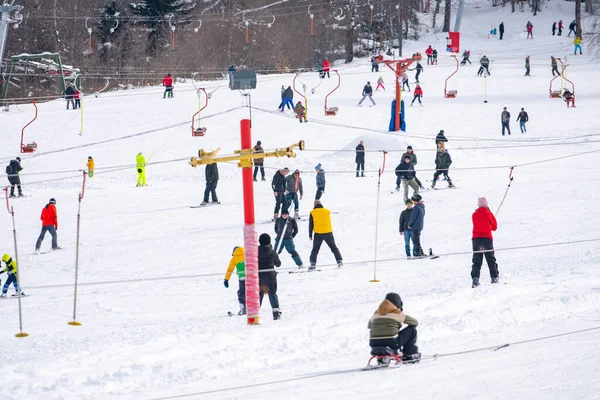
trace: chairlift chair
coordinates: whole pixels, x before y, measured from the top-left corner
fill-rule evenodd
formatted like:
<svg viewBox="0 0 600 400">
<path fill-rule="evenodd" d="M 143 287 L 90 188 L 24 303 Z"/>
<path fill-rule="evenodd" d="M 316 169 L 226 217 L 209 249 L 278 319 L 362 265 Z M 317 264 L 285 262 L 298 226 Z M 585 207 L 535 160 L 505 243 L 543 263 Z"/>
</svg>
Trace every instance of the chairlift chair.
<svg viewBox="0 0 600 400">
<path fill-rule="evenodd" d="M 445 98 L 456 98 L 459 91 L 455 89 L 451 90 L 447 90 L 447 83 L 450 78 L 459 71 L 459 63 L 457 57 L 454 55 L 450 55 L 455 59 L 456 63 L 456 70 L 445 80 L 444 95 Z"/>
<path fill-rule="evenodd" d="M 338 80 L 338 82 L 336 87 L 330 92 L 326 95 L 325 100 L 324 110 L 325 112 L 325 116 L 336 116 L 339 109 L 338 107 L 328 107 L 327 104 L 328 97 L 340 87 L 341 82 L 341 78 L 339 74 L 338 70 L 332 70 L 337 74 Z"/>
<path fill-rule="evenodd" d="M 205 105 L 198 110 L 192 117 L 191 125 L 192 131 L 192 136 L 195 137 L 200 137 L 205 135 L 207 131 L 207 127 L 197 127 L 196 129 L 194 121 L 197 115 L 199 116 L 202 110 L 203 110 L 208 106 L 209 98 L 208 94 L 204 88 L 200 88 L 199 90 L 198 88 L 198 93 L 203 92 L 205 96 Z M 201 118 L 198 118 L 198 123 L 200 119 Z"/>
<path fill-rule="evenodd" d="M 35 109 L 35 114 L 34 118 L 30 121 L 22 128 L 21 141 L 21 145 L 20 152 L 23 153 L 33 153 L 36 149 L 38 144 L 34 141 L 30 143 L 26 144 L 24 144 L 24 133 L 25 129 L 37 119 L 38 114 L 38 110 L 37 106 L 33 100 L 32 103 Z"/>
</svg>

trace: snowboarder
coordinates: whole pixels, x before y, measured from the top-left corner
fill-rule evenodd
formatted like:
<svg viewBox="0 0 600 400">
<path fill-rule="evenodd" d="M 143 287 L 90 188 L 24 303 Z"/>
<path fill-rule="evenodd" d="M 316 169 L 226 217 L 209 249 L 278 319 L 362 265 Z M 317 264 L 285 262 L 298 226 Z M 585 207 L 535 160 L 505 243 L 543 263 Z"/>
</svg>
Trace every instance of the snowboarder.
<svg viewBox="0 0 600 400">
<path fill-rule="evenodd" d="M 358 104 L 360 107 L 362 103 L 367 97 L 368 97 L 370 101 L 371 101 L 373 105 L 377 105 L 376 104 L 372 98 L 372 93 L 373 91 L 370 82 L 366 82 L 368 83 L 364 86 L 362 94 L 362 98 Z"/>
<path fill-rule="evenodd" d="M 440 131 L 436 136 L 435 141 L 436 145 L 439 145 L 441 143 L 448 142 L 448 140 L 445 136 L 445 134 L 444 130 L 440 130 Z"/>
<path fill-rule="evenodd" d="M 422 196 L 417 193 L 413 195 L 411 199 L 414 205 L 408 223 L 407 227 L 411 232 L 411 236 L 413 243 L 413 257 L 420 257 L 424 256 L 424 252 L 421 245 L 421 233 L 424 227 L 425 206 L 422 202 Z"/>
<path fill-rule="evenodd" d="M 526 73 L 525 71 L 525 76 L 531 76 L 530 73 L 530 56 L 526 56 L 525 63 Z"/>
<path fill-rule="evenodd" d="M 406 71 L 403 71 L 402 74 L 402 90 L 405 91 L 405 86 L 408 87 L 408 91 L 410 92 L 411 90 L 409 84 L 409 79 L 408 75 Z"/>
<path fill-rule="evenodd" d="M 253 179 L 255 181 L 257 181 L 257 175 L 260 168 L 261 178 L 262 181 L 266 181 L 265 175 L 264 164 L 264 158 L 254 158 L 253 161 L 254 166 Z M 264 153 L 264 151 L 261 145 L 261 141 L 257 141 L 257 143 L 254 147 L 253 150 L 253 154 Z"/>
<path fill-rule="evenodd" d="M 52 238 L 52 250 L 56 250 L 60 248 L 57 243 L 57 239 L 58 219 L 56 207 L 56 201 L 54 198 L 50 198 L 49 202 L 42 210 L 40 218 L 42 222 L 42 227 L 41 232 L 37 240 L 35 247 L 35 251 L 39 253 L 42 242 L 44 239 L 46 232 L 49 232 Z"/>
<path fill-rule="evenodd" d="M 499 40 L 502 40 L 503 39 L 504 31 L 504 25 L 502 21 L 499 26 Z"/>
<path fill-rule="evenodd" d="M 326 180 L 325 175 L 325 171 L 322 167 L 321 163 L 320 163 L 315 166 L 316 176 L 316 183 L 317 189 L 315 197 L 315 200 L 320 200 L 320 199 L 325 191 Z"/>
<path fill-rule="evenodd" d="M 420 83 L 419 81 L 419 77 L 422 72 L 423 72 L 423 68 L 419 61 L 417 64 L 415 68 L 416 71 L 415 78 L 416 83 Z"/>
<path fill-rule="evenodd" d="M 576 27 L 577 25 L 576 20 L 573 20 L 569 25 L 569 32 L 567 36 L 570 37 L 570 35 L 572 32 L 575 36 L 576 32 Z"/>
<path fill-rule="evenodd" d="M 455 188 L 448 174 L 448 170 L 452 163 L 451 157 L 449 153 L 444 147 L 443 145 L 438 145 L 435 161 L 436 170 L 434 174 L 431 188 L 434 189 L 437 181 L 441 174 L 443 175 L 445 180 L 448 182 L 448 188 Z"/>
<path fill-rule="evenodd" d="M 73 110 L 75 110 L 75 106 L 74 99 L 75 90 L 72 85 L 71 83 L 67 83 L 67 86 L 64 93 L 65 94 L 65 98 L 67 102 L 66 108 L 69 109 L 69 105 L 71 105 Z"/>
<path fill-rule="evenodd" d="M 563 28 L 563 24 L 562 20 L 559 20 L 558 27 L 558 36 L 561 36 L 562 34 Z"/>
<path fill-rule="evenodd" d="M 15 159 L 11 160 L 6 168 L 6 172 L 10 186 L 11 186 L 10 197 L 15 198 L 15 185 L 18 190 L 18 196 L 23 197 L 22 189 L 21 184 L 19 173 L 23 169 L 21 165 L 21 157 L 16 157 Z"/>
<path fill-rule="evenodd" d="M 162 82 L 162 84 L 165 88 L 165 90 L 163 94 L 163 99 L 167 97 L 172 98 L 173 96 L 173 78 L 169 72 L 164 78 Z"/>
<path fill-rule="evenodd" d="M 520 129 L 522 133 L 526 133 L 526 124 L 528 121 L 528 113 L 523 109 L 525 108 L 521 108 L 521 110 L 517 118 L 517 122 L 518 120 L 520 124 Z"/>
<path fill-rule="evenodd" d="M 472 276 L 472 288 L 479 286 L 480 272 L 484 255 L 490 271 L 491 283 L 498 283 L 499 279 L 498 267 L 494 252 L 492 231 L 496 231 L 497 227 L 497 221 L 488 206 L 488 200 L 484 197 L 478 198 L 478 209 L 472 214 L 473 229 L 472 240 L 473 252 L 471 278 Z"/>
<path fill-rule="evenodd" d="M 141 151 L 136 157 L 136 170 L 138 174 L 137 182 L 136 187 L 144 186 L 148 186 L 146 184 L 146 177 L 145 170 L 146 162 L 145 158 L 142 153 Z"/>
<path fill-rule="evenodd" d="M 370 329 L 370 337 L 369 344 L 371 348 L 380 347 L 388 347 L 395 351 L 401 351 L 403 364 L 419 363 L 422 354 L 418 352 L 418 346 L 416 345 L 418 320 L 403 313 L 403 303 L 400 296 L 396 293 L 388 293 L 383 301 L 370 319 L 368 325 L 368 329 Z M 403 330 L 402 325 L 407 325 Z"/>
<path fill-rule="evenodd" d="M 299 231 L 297 221 L 289 215 L 288 208 L 283 208 L 280 216 L 275 223 L 274 227 L 276 235 L 275 246 L 275 251 L 279 254 L 285 249 L 291 256 L 298 268 L 304 268 L 303 263 L 297 251 L 293 240 Z"/>
<path fill-rule="evenodd" d="M 323 241 L 328 245 L 336 260 L 338 267 L 342 267 L 342 256 L 337 246 L 332 232 L 331 213 L 329 209 L 324 208 L 320 201 L 316 199 L 314 209 L 310 212 L 309 225 L 309 240 L 313 241 L 313 247 L 310 256 L 310 264 L 309 271 L 314 271 L 316 267 L 317 257 Z M 314 242 L 313 239 L 313 230 L 314 232 Z"/>
<path fill-rule="evenodd" d="M 405 244 L 405 251 L 407 258 L 411 258 L 410 242 L 412 237 L 411 232 L 408 228 L 408 223 L 410 219 L 410 216 L 412 212 L 413 204 L 412 200 L 406 199 L 405 201 L 406 209 L 401 212 L 399 220 L 399 231 L 401 236 L 403 236 Z"/>
<path fill-rule="evenodd" d="M 283 112 L 287 104 L 289 110 L 294 107 L 293 100 L 293 91 L 290 85 L 284 91 L 283 96 L 283 100 L 280 111 Z"/>
<path fill-rule="evenodd" d="M 462 56 L 463 58 L 460 64 L 462 66 L 466 65 L 467 61 L 470 64 L 472 64 L 469 58 L 470 58 L 470 52 L 469 50 L 465 50 Z"/>
<path fill-rule="evenodd" d="M 305 122 L 307 122 L 306 111 L 305 107 L 303 106 L 301 101 L 298 101 L 295 107 L 294 106 L 294 111 L 300 123 Z"/>
<path fill-rule="evenodd" d="M 212 199 L 212 204 L 220 204 L 217 197 L 216 190 L 219 178 L 219 175 L 217 163 L 207 164 L 205 168 L 205 174 L 206 184 L 205 188 L 203 201 L 200 205 L 208 205 L 209 195 L 210 195 Z"/>
<path fill-rule="evenodd" d="M 235 268 L 238 277 L 239 287 L 237 293 L 238 301 L 240 309 L 237 315 L 246 315 L 246 299 L 245 276 L 245 257 L 244 248 L 236 246 L 233 250 L 231 259 L 225 275 L 224 282 L 225 288 L 229 288 L 229 281 Z"/>
<path fill-rule="evenodd" d="M 359 171 L 361 177 L 365 177 L 364 172 L 365 154 L 364 141 L 363 143 L 362 139 L 356 147 L 356 155 L 355 159 L 356 165 L 356 177 L 359 177 Z"/>
<path fill-rule="evenodd" d="M 95 163 L 93 157 L 91 156 L 89 156 L 87 161 L 86 166 L 88 170 L 88 176 L 91 178 L 93 178 L 94 174 Z"/>
<path fill-rule="evenodd" d="M 376 91 L 378 91 L 380 87 L 385 91 L 384 81 L 383 80 L 382 76 L 380 76 L 377 81 L 377 84 Z"/>
<path fill-rule="evenodd" d="M 484 54 L 480 60 L 480 68 L 478 71 L 477 76 L 483 76 L 484 72 L 487 73 L 488 76 L 492 75 L 491 74 L 489 70 L 489 65 L 490 63 L 489 58 L 487 58 Z"/>
<path fill-rule="evenodd" d="M 8 276 L 7 280 L 4 285 L 2 289 L 2 293 L 0 296 L 0 298 L 6 298 L 8 289 L 12 283 L 15 289 L 15 295 L 17 295 L 20 290 L 19 285 L 17 281 L 17 265 L 15 260 L 8 254 L 4 254 L 1 261 L 5 263 L 5 268 L 2 270 L 0 270 L 0 275 L 6 272 Z M 23 296 L 27 295 L 21 291 L 21 295 Z"/>
<path fill-rule="evenodd" d="M 280 208 L 284 208 L 287 207 L 286 198 L 285 191 L 286 193 L 286 177 L 289 172 L 289 168 L 286 167 L 278 170 L 274 175 L 272 181 L 272 190 L 273 190 L 276 202 L 274 210 L 274 214 L 272 222 L 275 222 L 279 216 Z"/>
<path fill-rule="evenodd" d="M 260 305 L 262 305 L 263 296 L 267 293 L 271 306 L 274 320 L 279 320 L 281 317 L 281 312 L 277 292 L 277 273 L 273 268 L 281 266 L 281 262 L 277 254 L 271 246 L 271 237 L 266 233 L 262 233 L 259 238 L 258 259 L 260 298 Z"/>
<path fill-rule="evenodd" d="M 527 33 L 527 38 L 528 40 L 531 36 L 531 39 L 533 39 L 533 32 L 532 34 L 533 25 L 529 20 L 526 25 Z M 561 28 L 561 23 L 559 20 L 559 34 L 560 36 Z"/>
<path fill-rule="evenodd" d="M 330 63 L 327 58 L 325 58 L 322 64 L 323 74 L 323 79 L 327 74 L 327 78 L 330 78 Z"/>
<path fill-rule="evenodd" d="M 409 185 L 413 190 L 413 195 L 419 193 L 419 187 L 415 180 L 415 174 L 414 167 L 412 163 L 412 159 L 410 155 L 406 154 L 402 160 L 402 161 L 396 168 L 395 172 L 397 176 L 396 184 L 397 184 L 396 190 L 399 191 L 400 187 L 400 183 L 402 183 L 404 190 L 404 201 L 408 200 Z"/>
<path fill-rule="evenodd" d="M 431 45 L 429 45 L 425 52 L 425 53 L 427 56 L 427 63 L 428 65 L 432 64 L 432 59 L 433 49 Z"/>
<path fill-rule="evenodd" d="M 558 75 L 560 75 L 560 73 L 557 68 L 557 60 L 552 55 L 551 57 L 551 64 L 552 72 L 553 76 Z"/>
<path fill-rule="evenodd" d="M 557 24 L 556 22 L 553 22 L 552 29 L 552 35 L 554 36 L 556 34 Z"/>
<path fill-rule="evenodd" d="M 411 157 L 411 163 L 413 167 L 417 165 L 417 157 L 413 149 L 411 145 L 407 146 L 407 151 L 403 154 L 401 159 L 403 160 L 407 155 Z M 416 175 L 416 171 L 415 174 L 415 180 L 421 190 L 424 190 L 424 188 Z M 443 136 L 443 133 L 440 134 Z"/>
<path fill-rule="evenodd" d="M 576 36 L 573 42 L 574 46 L 574 56 L 579 48 L 580 54 L 580 55 L 582 54 L 581 39 L 581 37 L 577 36 Z"/>
<path fill-rule="evenodd" d="M 509 110 L 508 112 L 507 107 L 503 107 L 503 111 L 501 114 L 502 134 L 504 137 L 506 129 L 508 131 L 508 135 L 511 135 L 510 126 L 509 128 L 510 118 L 511 116 Z"/>
<path fill-rule="evenodd" d="M 299 218 L 299 200 L 302 200 L 303 194 L 303 188 L 302 179 L 300 176 L 300 172 L 297 168 L 293 174 L 286 177 L 286 202 L 289 208 L 294 204 L 294 218 Z"/>
<path fill-rule="evenodd" d="M 371 72 L 379 72 L 379 64 L 377 60 L 377 56 L 376 55 L 372 55 L 371 60 L 371 65 L 372 67 Z"/>
<path fill-rule="evenodd" d="M 417 100 L 418 100 L 420 105 L 422 105 L 421 99 L 423 96 L 423 92 L 421 86 L 418 84 L 416 84 L 413 100 L 411 102 L 411 107 L 416 99 Z"/>
</svg>

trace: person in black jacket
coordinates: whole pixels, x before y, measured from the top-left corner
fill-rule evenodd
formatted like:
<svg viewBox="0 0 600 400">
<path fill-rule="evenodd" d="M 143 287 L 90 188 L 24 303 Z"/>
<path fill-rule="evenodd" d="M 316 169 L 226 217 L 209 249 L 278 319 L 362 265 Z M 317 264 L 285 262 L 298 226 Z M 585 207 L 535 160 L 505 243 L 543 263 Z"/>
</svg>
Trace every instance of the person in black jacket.
<svg viewBox="0 0 600 400">
<path fill-rule="evenodd" d="M 499 26 L 499 31 L 500 37 L 499 35 L 499 40 L 502 40 L 503 39 L 504 31 L 504 25 L 502 21 Z"/>
<path fill-rule="evenodd" d="M 522 133 L 526 133 L 526 124 L 528 121 L 528 113 L 523 109 L 525 108 L 521 108 L 521 110 L 519 114 L 518 113 L 517 121 L 521 122 L 520 123 L 520 128 Z"/>
<path fill-rule="evenodd" d="M 212 204 L 220 204 L 217 197 L 216 190 L 217 185 L 219 177 L 217 163 L 213 163 L 211 164 L 207 164 L 205 170 L 206 185 L 205 189 L 203 203 L 202 201 L 201 205 L 208 205 L 209 195 L 210 194 L 212 198 Z"/>
<path fill-rule="evenodd" d="M 404 237 L 405 245 L 405 252 L 407 257 L 411 257 L 410 243 L 412 235 L 412 231 L 408 229 L 408 223 L 410 219 L 411 213 L 412 213 L 413 203 L 411 199 L 405 199 L 406 209 L 401 212 L 399 220 L 399 229 L 400 235 Z"/>
<path fill-rule="evenodd" d="M 262 305 L 263 295 L 268 294 L 273 313 L 273 319 L 278 321 L 281 317 L 281 311 L 279 307 L 279 302 L 277 294 L 277 273 L 273 268 L 281 266 L 281 262 L 277 254 L 271 246 L 271 238 L 268 234 L 264 233 L 259 236 L 258 261 L 260 293 L 260 304 Z"/>
<path fill-rule="evenodd" d="M 284 90 L 283 95 L 283 101 L 281 105 L 281 110 L 279 111 L 283 112 L 285 108 L 286 104 L 287 105 L 289 110 L 294 108 L 293 99 L 293 91 L 290 85 Z"/>
<path fill-rule="evenodd" d="M 434 174 L 431 188 L 434 189 L 437 181 L 441 174 L 445 179 L 448 183 L 449 188 L 455 188 L 448 174 L 448 170 L 452 163 L 451 157 L 447 150 L 442 146 L 438 146 L 435 160 L 436 170 Z"/>
<path fill-rule="evenodd" d="M 448 142 L 448 140 L 445 136 L 444 134 L 444 130 L 440 130 L 440 131 L 437 135 L 435 139 L 436 146 L 437 144 L 438 146 L 440 142 Z"/>
<path fill-rule="evenodd" d="M 396 168 L 395 172 L 397 176 L 396 184 L 397 184 L 396 190 L 399 191 L 400 187 L 399 183 L 402 182 L 404 189 L 404 201 L 408 200 L 408 196 L 409 186 L 413 189 L 413 195 L 419 193 L 419 187 L 415 181 L 415 174 L 414 167 L 411 161 L 411 155 L 406 155 L 403 160 Z"/>
<path fill-rule="evenodd" d="M 373 90 L 371 85 L 370 82 L 366 82 L 368 83 L 364 86 L 362 94 L 362 98 L 358 104 L 360 106 L 361 106 L 363 101 L 368 97 L 370 101 L 371 101 L 373 105 L 377 105 L 376 104 L 372 98 L 372 96 Z"/>
<path fill-rule="evenodd" d="M 253 161 L 254 165 L 253 180 L 257 182 L 257 174 L 260 168 L 261 175 L 262 177 L 261 181 L 266 181 L 265 177 L 264 162 L 264 158 L 255 158 Z M 261 141 L 257 141 L 257 143 L 254 147 L 253 152 L 255 154 L 260 153 L 264 153 L 264 151 L 261 145 Z"/>
<path fill-rule="evenodd" d="M 274 194 L 276 202 L 274 210 L 274 214 L 272 222 L 275 222 L 279 216 L 280 208 L 287 208 L 286 193 L 286 177 L 290 170 L 286 167 L 279 170 L 274 174 L 272 181 L 272 187 Z"/>
<path fill-rule="evenodd" d="M 364 142 L 361 140 L 359 144 L 356 147 L 356 156 L 355 161 L 357 166 L 356 169 L 356 177 L 359 177 L 359 171 L 361 177 L 365 177 L 364 173 L 365 153 Z"/>
<path fill-rule="evenodd" d="M 416 73 L 415 77 L 416 83 L 420 83 L 419 81 L 419 77 L 422 72 L 423 72 L 423 68 L 419 61 L 415 67 Z"/>
<path fill-rule="evenodd" d="M 276 220 L 274 227 L 276 235 L 275 249 L 280 255 L 284 247 L 291 256 L 298 268 L 303 268 L 303 263 L 295 247 L 293 240 L 299 231 L 297 221 L 289 215 L 289 212 L 287 208 L 282 208 L 281 217 Z"/>
<path fill-rule="evenodd" d="M 6 169 L 6 172 L 8 176 L 8 180 L 11 186 L 10 197 L 15 197 L 15 185 L 18 190 L 18 196 L 23 197 L 19 173 L 23 169 L 20 164 L 21 160 L 20 156 L 15 158 L 15 159 L 11 160 L 9 164 Z"/>
<path fill-rule="evenodd" d="M 417 161 L 417 157 L 413 149 L 411 145 L 407 146 L 407 151 L 403 154 L 401 159 L 403 160 L 407 155 L 411 157 L 411 162 L 414 168 L 415 165 L 416 167 Z M 416 171 L 415 173 L 415 178 L 414 176 L 415 181 L 421 190 L 425 190 L 421 182 L 416 175 Z"/>
<path fill-rule="evenodd" d="M 65 94 L 65 98 L 67 102 L 67 111 L 69 108 L 69 104 L 73 105 L 72 106 L 72 109 L 75 110 L 75 105 L 74 100 L 75 90 L 71 84 L 72 83 L 68 83 L 64 93 Z"/>
</svg>

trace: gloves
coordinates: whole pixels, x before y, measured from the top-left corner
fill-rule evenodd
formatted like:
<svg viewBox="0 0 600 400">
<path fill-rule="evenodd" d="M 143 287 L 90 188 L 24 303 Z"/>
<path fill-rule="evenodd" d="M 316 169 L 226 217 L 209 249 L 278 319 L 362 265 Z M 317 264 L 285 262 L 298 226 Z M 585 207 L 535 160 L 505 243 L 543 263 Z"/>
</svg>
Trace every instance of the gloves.
<svg viewBox="0 0 600 400">
<path fill-rule="evenodd" d="M 229 283 L 227 279 L 225 279 L 224 282 L 224 287 L 227 288 L 229 287 Z"/>
</svg>

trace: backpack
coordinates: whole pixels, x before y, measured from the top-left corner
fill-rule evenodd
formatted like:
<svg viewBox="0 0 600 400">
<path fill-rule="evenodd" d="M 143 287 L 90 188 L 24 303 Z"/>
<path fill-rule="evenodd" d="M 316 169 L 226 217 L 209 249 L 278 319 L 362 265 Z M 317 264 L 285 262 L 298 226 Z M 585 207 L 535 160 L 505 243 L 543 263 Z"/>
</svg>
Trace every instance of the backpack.
<svg viewBox="0 0 600 400">
<path fill-rule="evenodd" d="M 12 173 L 12 168 L 10 164 L 6 167 L 6 173 L 7 175 L 11 175 L 13 172 Z"/>
</svg>

